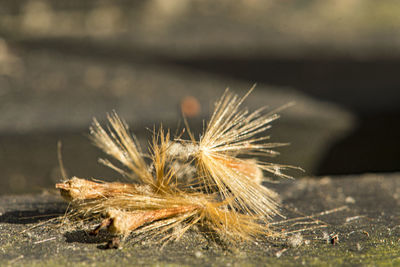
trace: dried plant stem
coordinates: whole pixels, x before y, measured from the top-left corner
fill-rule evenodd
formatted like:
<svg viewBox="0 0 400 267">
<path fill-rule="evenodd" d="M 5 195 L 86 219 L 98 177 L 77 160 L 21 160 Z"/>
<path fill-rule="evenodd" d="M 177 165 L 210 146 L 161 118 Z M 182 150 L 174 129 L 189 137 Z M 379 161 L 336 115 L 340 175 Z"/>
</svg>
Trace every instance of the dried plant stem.
<svg viewBox="0 0 400 267">
<path fill-rule="evenodd" d="M 57 183 L 55 188 L 60 189 L 61 195 L 68 201 L 85 200 L 103 198 L 111 197 L 122 194 L 138 193 L 140 186 L 135 184 L 114 182 L 110 183 L 101 182 L 101 183 L 75 177 L 71 179 L 62 183 Z"/>
<path fill-rule="evenodd" d="M 107 226 L 109 231 L 112 233 L 117 234 L 127 235 L 131 232 L 144 224 L 154 222 L 154 221 L 164 219 L 193 211 L 194 210 L 199 208 L 195 206 L 182 206 L 180 207 L 172 208 L 168 208 L 151 211 L 127 212 L 122 211 L 113 209 L 108 211 L 106 220 L 111 220 L 110 224 Z"/>
</svg>

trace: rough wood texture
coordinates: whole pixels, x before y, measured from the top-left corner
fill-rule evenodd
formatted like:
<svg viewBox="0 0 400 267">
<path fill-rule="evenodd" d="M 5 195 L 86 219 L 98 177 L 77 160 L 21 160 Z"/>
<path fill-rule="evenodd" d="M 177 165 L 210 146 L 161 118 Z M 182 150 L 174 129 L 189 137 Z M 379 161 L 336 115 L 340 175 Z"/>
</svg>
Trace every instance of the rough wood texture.
<svg viewBox="0 0 400 267">
<path fill-rule="evenodd" d="M 400 212 L 398 208 L 400 203 L 400 174 L 367 174 L 369 175 L 301 179 L 296 181 L 277 184 L 275 190 L 282 194 L 283 212 L 289 218 L 315 214 L 336 208 L 338 211 L 314 218 L 324 221 L 329 227 L 302 232 L 301 236 L 296 236 L 283 243 L 279 242 L 272 243 L 262 240 L 234 248 L 228 248 L 212 242 L 205 237 L 194 232 L 189 232 L 178 242 L 169 244 L 161 251 L 160 246 L 134 236 L 123 244 L 123 248 L 118 250 L 103 250 L 105 239 L 101 232 L 97 237 L 90 236 L 82 230 L 75 230 L 66 226 L 58 227 L 51 224 L 41 225 L 45 219 L 62 215 L 66 206 L 59 197 L 47 195 L 4 196 L 0 198 L 0 264 L 31 265 L 60 265 L 73 264 L 78 266 L 92 264 L 103 266 L 122 264 L 137 264 L 209 265 L 246 264 L 250 266 L 270 263 L 283 266 L 307 264 L 373 264 L 388 263 L 399 264 Z M 288 231 L 294 227 L 293 222 L 278 226 Z M 331 245 L 334 238 L 336 245 Z M 338 240 L 333 236 L 338 234 Z"/>
</svg>

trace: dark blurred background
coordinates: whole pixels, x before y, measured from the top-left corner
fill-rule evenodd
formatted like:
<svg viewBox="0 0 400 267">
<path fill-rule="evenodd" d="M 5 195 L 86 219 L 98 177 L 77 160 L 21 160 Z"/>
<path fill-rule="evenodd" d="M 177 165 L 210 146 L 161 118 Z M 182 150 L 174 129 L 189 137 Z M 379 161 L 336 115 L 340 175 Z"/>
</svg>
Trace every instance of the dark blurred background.
<svg viewBox="0 0 400 267">
<path fill-rule="evenodd" d="M 306 173 L 294 173 L 295 177 L 374 172 L 392 172 L 400 170 L 399 141 L 400 116 L 400 2 L 396 0 L 377 1 L 371 0 L 303 0 L 295 1 L 265 0 L 213 1 L 209 0 L 89 1 L 41 1 L 1 0 L 0 8 L 0 194 L 29 193 L 51 188 L 61 179 L 57 159 L 57 140 L 63 142 L 63 160 L 69 174 L 82 177 L 119 178 L 116 174 L 99 165 L 95 159 L 102 154 L 87 140 L 88 128 L 94 116 L 103 122 L 107 112 L 115 110 L 126 119 L 145 147 L 152 128 L 160 123 L 174 129 L 179 127 L 182 107 L 196 132 L 200 133 L 202 120 L 208 117 L 214 102 L 223 92 L 226 87 L 242 95 L 256 82 L 257 87 L 245 104 L 252 109 L 267 105 L 273 109 L 295 100 L 296 105 L 281 112 L 282 118 L 274 123 L 270 133 L 273 141 L 291 143 L 289 147 L 280 148 L 281 155 L 275 161 L 303 167 Z"/>
</svg>

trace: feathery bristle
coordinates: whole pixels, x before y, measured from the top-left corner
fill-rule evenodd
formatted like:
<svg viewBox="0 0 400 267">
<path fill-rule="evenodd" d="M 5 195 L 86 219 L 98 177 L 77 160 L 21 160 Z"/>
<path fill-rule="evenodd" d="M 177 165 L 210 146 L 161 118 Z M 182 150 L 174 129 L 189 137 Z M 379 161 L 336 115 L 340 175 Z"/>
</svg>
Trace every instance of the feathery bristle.
<svg viewBox="0 0 400 267">
<path fill-rule="evenodd" d="M 191 148 L 186 150 L 191 152 L 190 156 L 195 158 L 201 181 L 211 192 L 216 187 L 223 199 L 232 198 L 236 200 L 233 204 L 232 208 L 241 210 L 246 213 L 268 218 L 279 213 L 277 206 L 277 194 L 261 185 L 263 179 L 262 172 L 266 171 L 276 176 L 290 178 L 280 171 L 291 166 L 260 162 L 255 159 L 247 159 L 242 157 L 267 156 L 274 156 L 279 154 L 271 149 L 287 144 L 281 143 L 266 143 L 270 136 L 257 136 L 271 127 L 270 123 L 279 118 L 279 115 L 269 113 L 263 114 L 264 107 L 251 113 L 246 109 L 240 109 L 241 105 L 254 88 L 241 98 L 227 90 L 216 104 L 215 110 L 204 132 L 199 141 L 194 140 L 191 133 L 192 143 L 182 140 L 177 140 L 181 146 Z M 178 154 L 174 150 L 171 154 Z"/>
<path fill-rule="evenodd" d="M 135 183 L 113 183 L 90 181 L 76 177 L 55 185 L 60 189 L 62 196 L 72 203 L 71 218 L 105 218 L 93 233 L 97 233 L 100 228 L 106 227 L 111 233 L 126 236 L 133 232 L 157 236 L 164 234 L 163 240 L 179 239 L 193 225 L 198 224 L 207 231 L 232 242 L 243 240 L 251 240 L 260 235 L 270 236 L 274 234 L 268 228 L 266 219 L 278 213 L 277 194 L 261 185 L 264 170 L 281 177 L 290 177 L 280 172 L 289 166 L 261 162 L 251 157 L 258 156 L 271 156 L 278 154 L 271 149 L 285 144 L 278 143 L 265 143 L 269 136 L 258 137 L 259 134 L 270 128 L 269 123 L 280 117 L 275 114 L 262 114 L 263 108 L 250 113 L 246 109 L 240 110 L 240 106 L 252 89 L 242 98 L 226 91 L 216 104 L 216 108 L 200 140 L 196 141 L 188 129 L 191 141 L 180 140 L 171 141 L 169 131 L 160 130 L 153 133 L 153 138 L 148 157 L 152 164 L 147 164 L 138 144 L 130 134 L 126 123 L 119 118 L 115 112 L 107 116 L 110 125 L 106 131 L 95 119 L 90 129 L 93 143 L 123 165 L 123 170 L 107 160 L 100 161 L 123 175 L 138 181 Z M 192 187 L 192 181 L 198 184 Z"/>
<path fill-rule="evenodd" d="M 106 160 L 102 162 L 108 166 L 121 172 L 125 175 L 133 179 L 137 179 L 146 184 L 152 184 L 153 178 L 143 157 L 139 146 L 129 133 L 127 124 L 119 118 L 115 111 L 113 114 L 107 116 L 110 126 L 107 131 L 103 129 L 95 118 L 92 125 L 90 128 L 91 138 L 94 144 L 104 151 L 104 152 L 117 160 L 130 170 L 130 173 L 125 172 Z"/>
</svg>

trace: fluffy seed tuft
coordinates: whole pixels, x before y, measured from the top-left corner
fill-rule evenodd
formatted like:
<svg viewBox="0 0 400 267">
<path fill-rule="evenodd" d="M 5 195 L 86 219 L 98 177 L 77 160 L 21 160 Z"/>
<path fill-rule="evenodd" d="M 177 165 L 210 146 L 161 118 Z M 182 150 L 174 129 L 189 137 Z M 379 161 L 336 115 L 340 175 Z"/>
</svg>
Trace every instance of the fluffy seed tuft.
<svg viewBox="0 0 400 267">
<path fill-rule="evenodd" d="M 278 118 L 277 114 L 263 114 L 263 108 L 250 113 L 247 109 L 240 109 L 241 104 L 252 90 L 240 98 L 227 90 L 216 104 L 215 110 L 200 140 L 195 140 L 192 133 L 187 129 L 192 140 L 177 139 L 171 142 L 169 131 L 160 130 L 154 134 L 148 157 L 152 163 L 147 163 L 136 140 L 130 133 L 127 125 L 115 112 L 108 116 L 109 126 L 105 130 L 95 118 L 89 132 L 93 143 L 123 166 L 119 167 L 105 159 L 100 161 L 135 182 L 130 183 L 91 181 L 74 177 L 56 185 L 65 199 L 71 203 L 69 218 L 98 219 L 102 221 L 92 234 L 98 234 L 100 229 L 105 228 L 112 234 L 125 238 L 133 231 L 138 234 L 146 234 L 154 237 L 159 236 L 163 241 L 179 239 L 186 231 L 196 225 L 205 232 L 233 242 L 254 240 L 257 236 L 272 236 L 277 235 L 268 228 L 268 218 L 278 214 L 277 194 L 263 186 L 264 172 L 268 172 L 280 177 L 290 177 L 280 172 L 290 166 L 262 162 L 254 158 L 277 155 L 272 149 L 286 144 L 265 142 L 270 136 L 258 136 L 270 127 L 270 123 Z M 113 239 L 111 243 L 114 248 L 119 242 Z"/>
</svg>

